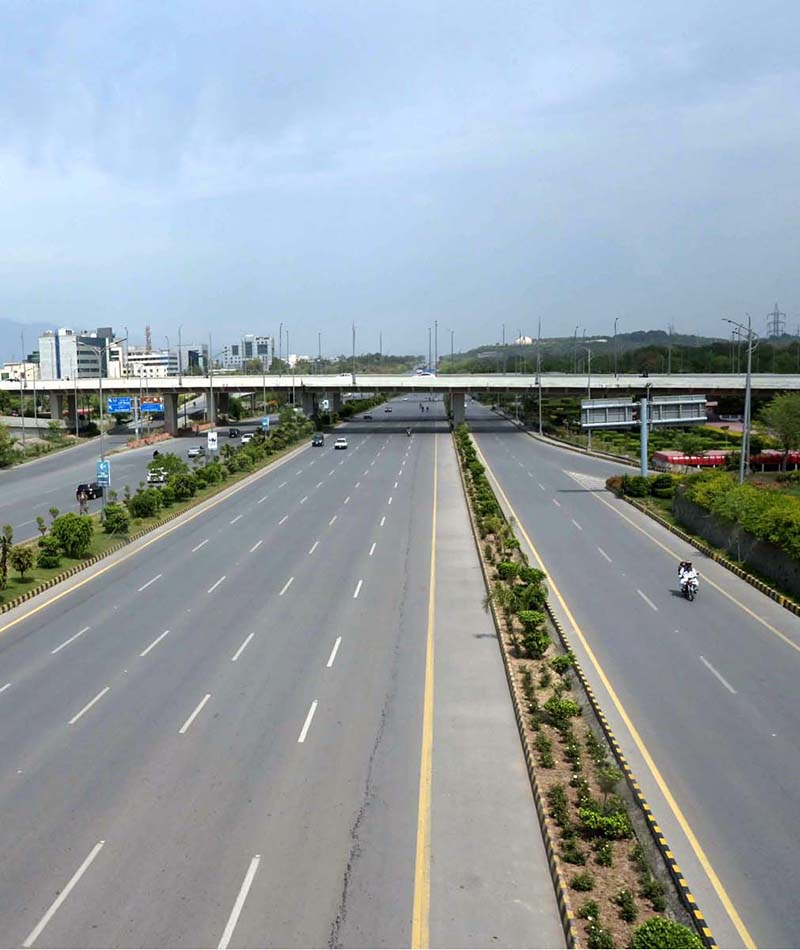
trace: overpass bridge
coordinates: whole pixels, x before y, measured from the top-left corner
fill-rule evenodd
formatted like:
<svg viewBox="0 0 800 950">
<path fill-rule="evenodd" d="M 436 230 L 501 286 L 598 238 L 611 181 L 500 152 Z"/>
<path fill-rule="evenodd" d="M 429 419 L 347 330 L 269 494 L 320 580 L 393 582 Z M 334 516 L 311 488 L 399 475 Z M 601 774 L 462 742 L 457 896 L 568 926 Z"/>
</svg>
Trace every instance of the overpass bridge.
<svg viewBox="0 0 800 950">
<path fill-rule="evenodd" d="M 715 396 L 743 393 L 745 386 L 745 374 L 669 374 L 635 375 L 548 373 L 536 374 L 458 374 L 433 376 L 362 374 L 334 375 L 240 375 L 182 376 L 142 379 L 91 378 L 36 381 L 37 395 L 47 394 L 51 402 L 51 418 L 62 418 L 66 409 L 69 418 L 74 419 L 78 395 L 83 394 L 110 396 L 145 394 L 151 398 L 156 393 L 163 397 L 166 430 L 174 434 L 178 427 L 178 397 L 182 394 L 204 393 L 210 414 L 215 418 L 218 412 L 224 412 L 230 394 L 252 389 L 281 390 L 293 394 L 295 400 L 311 415 L 322 398 L 329 398 L 335 411 L 345 393 L 385 392 L 390 393 L 448 393 L 453 399 L 453 410 L 457 423 L 463 417 L 464 395 L 469 394 L 496 393 L 531 393 L 541 388 L 543 392 L 582 395 L 589 393 L 595 398 L 620 394 L 665 395 L 681 393 Z M 751 381 L 753 392 L 771 393 L 800 390 L 800 374 L 752 374 Z M 0 391 L 31 396 L 35 390 L 32 382 L 0 381 Z"/>
</svg>

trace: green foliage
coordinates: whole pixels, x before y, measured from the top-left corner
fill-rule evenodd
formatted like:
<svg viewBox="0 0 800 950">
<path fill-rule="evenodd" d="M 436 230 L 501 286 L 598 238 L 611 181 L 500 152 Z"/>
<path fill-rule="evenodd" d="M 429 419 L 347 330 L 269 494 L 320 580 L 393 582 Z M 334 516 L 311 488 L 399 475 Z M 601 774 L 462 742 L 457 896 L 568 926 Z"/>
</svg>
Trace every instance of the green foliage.
<svg viewBox="0 0 800 950">
<path fill-rule="evenodd" d="M 104 531 L 109 534 L 127 534 L 130 527 L 130 514 L 128 509 L 125 505 L 115 503 L 106 506 L 103 517 Z"/>
<path fill-rule="evenodd" d="M 761 417 L 768 427 L 778 440 L 785 453 L 792 449 L 800 447 L 800 393 L 784 393 L 775 396 L 762 410 Z"/>
<path fill-rule="evenodd" d="M 553 657 L 550 661 L 550 665 L 558 674 L 563 675 L 574 665 L 575 658 L 571 651 L 570 652 Z"/>
<path fill-rule="evenodd" d="M 171 485 L 168 483 L 158 487 L 157 489 L 160 493 L 162 507 L 171 507 L 175 502 L 175 494 Z"/>
<path fill-rule="evenodd" d="M 645 950 L 645 948 L 663 948 L 667 950 L 686 948 L 690 950 L 703 947 L 703 943 L 694 931 L 678 922 L 661 917 L 653 917 L 642 924 L 633 931 L 630 946 L 636 950 Z"/>
<path fill-rule="evenodd" d="M 576 865 L 585 865 L 586 861 L 586 854 L 580 847 L 577 840 L 574 836 L 563 838 L 561 852 L 561 857 L 565 862 Z"/>
<path fill-rule="evenodd" d="M 40 514 L 36 518 L 37 529 L 39 532 L 41 537 L 44 537 L 47 533 L 47 527 L 46 523 L 44 519 Z"/>
<path fill-rule="evenodd" d="M 619 908 L 619 915 L 622 920 L 628 923 L 632 923 L 638 915 L 638 911 L 633 893 L 628 889 L 623 889 L 611 898 L 612 902 Z"/>
<path fill-rule="evenodd" d="M 12 548 L 9 555 L 9 559 L 12 567 L 18 572 L 21 578 L 24 578 L 25 573 L 33 567 L 34 561 L 34 551 L 28 546 L 20 545 Z"/>
<path fill-rule="evenodd" d="M 572 699 L 564 699 L 553 696 L 545 702 L 543 708 L 553 724 L 559 726 L 566 724 L 570 719 L 582 715 L 581 707 Z"/>
<path fill-rule="evenodd" d="M 595 885 L 595 880 L 594 876 L 591 872 L 586 871 L 577 873 L 573 876 L 570 882 L 570 887 L 574 890 L 581 892 L 587 892 L 593 890 Z"/>
<path fill-rule="evenodd" d="M 498 563 L 496 570 L 497 574 L 500 579 L 508 581 L 516 577 L 519 573 L 520 565 L 514 562 L 504 562 L 506 561 Z"/>
<path fill-rule="evenodd" d="M 569 801 L 566 791 L 561 783 L 557 783 L 547 790 L 547 797 L 550 815 L 559 827 L 566 830 L 571 828 Z"/>
<path fill-rule="evenodd" d="M 57 539 L 51 536 L 47 536 L 40 539 L 38 543 L 40 548 L 37 558 L 37 566 L 41 568 L 48 569 L 56 568 L 60 566 L 61 558 L 61 547 Z"/>
<path fill-rule="evenodd" d="M 639 895 L 643 898 L 649 901 L 653 910 L 658 913 L 662 912 L 666 909 L 665 888 L 663 884 L 652 877 L 648 877 L 642 884 L 639 891 Z"/>
<path fill-rule="evenodd" d="M 602 867 L 613 867 L 613 845 L 611 841 L 604 840 L 600 840 L 594 845 L 595 860 L 598 865 Z"/>
<path fill-rule="evenodd" d="M 68 513 L 55 518 L 51 527 L 51 536 L 56 539 L 61 549 L 69 558 L 82 558 L 88 555 L 94 532 L 94 523 L 91 516 Z"/>
<path fill-rule="evenodd" d="M 670 498 L 674 496 L 677 484 L 677 480 L 672 475 L 664 473 L 656 476 L 651 480 L 650 487 L 651 494 L 656 497 L 663 498 Z"/>
<path fill-rule="evenodd" d="M 591 950 L 606 950 L 606 948 L 614 948 L 615 946 L 611 933 L 600 925 L 599 921 L 591 921 L 587 928 L 587 947 Z"/>
<path fill-rule="evenodd" d="M 162 496 L 159 488 L 146 488 L 136 492 L 131 498 L 128 503 L 128 507 L 131 515 L 135 518 L 143 519 L 155 517 L 161 509 L 162 503 Z"/>
<path fill-rule="evenodd" d="M 595 900 L 588 900 L 580 905 L 576 912 L 576 916 L 580 919 L 586 919 L 596 921 L 599 917 L 599 906 Z"/>
<path fill-rule="evenodd" d="M 543 768 L 553 768 L 556 764 L 552 752 L 552 744 L 550 740 L 543 732 L 538 732 L 534 743 L 539 759 L 539 765 Z"/>
<path fill-rule="evenodd" d="M 638 476 L 624 475 L 621 481 L 621 489 L 624 494 L 633 497 L 647 497 L 650 493 L 650 481 L 646 476 L 636 475 Z"/>
<path fill-rule="evenodd" d="M 197 484 L 194 476 L 190 473 L 185 473 L 176 475 L 170 478 L 167 483 L 173 491 L 176 501 L 185 501 L 192 497 L 195 493 Z"/>
<path fill-rule="evenodd" d="M 617 769 L 611 766 L 606 766 L 598 770 L 597 777 L 600 788 L 604 796 L 604 805 L 605 805 L 609 795 L 614 792 L 617 785 L 623 778 L 622 773 Z"/>
<path fill-rule="evenodd" d="M 607 839 L 616 839 L 631 838 L 632 830 L 628 816 L 625 812 L 619 812 L 612 814 L 604 814 L 591 807 L 579 807 L 578 812 L 583 830 L 587 835 L 594 837 L 601 837 Z"/>
<path fill-rule="evenodd" d="M 15 447 L 15 439 L 11 436 L 9 428 L 4 425 L 0 425 L 0 468 L 9 466 L 19 459 L 19 453 Z"/>
<path fill-rule="evenodd" d="M 189 472 L 189 467 L 185 460 L 182 459 L 173 453 L 160 454 L 157 458 L 152 459 L 148 464 L 148 470 L 158 469 L 162 469 L 167 472 L 168 477 Z"/>
</svg>

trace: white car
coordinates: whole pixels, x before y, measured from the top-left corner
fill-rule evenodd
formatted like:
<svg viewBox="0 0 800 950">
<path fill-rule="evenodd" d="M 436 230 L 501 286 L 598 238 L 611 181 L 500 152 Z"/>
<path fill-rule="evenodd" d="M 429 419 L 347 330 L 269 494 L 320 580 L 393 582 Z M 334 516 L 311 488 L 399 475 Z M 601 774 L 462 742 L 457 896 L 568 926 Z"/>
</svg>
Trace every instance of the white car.
<svg viewBox="0 0 800 950">
<path fill-rule="evenodd" d="M 240 440 L 240 444 L 245 445 L 249 443 L 253 438 L 253 433 L 246 433 L 241 436 Z"/>
<path fill-rule="evenodd" d="M 196 445 L 191 447 L 190 447 L 187 453 L 187 458 L 195 458 L 205 456 L 206 452 L 205 447 L 200 445 Z"/>
<path fill-rule="evenodd" d="M 334 447 L 335 450 L 344 449 L 348 449 L 348 444 L 347 439 L 343 437 L 340 437 L 335 440 Z"/>
<path fill-rule="evenodd" d="M 165 484 L 168 479 L 168 472 L 163 468 L 153 468 L 148 470 L 147 475 L 147 484 Z"/>
</svg>

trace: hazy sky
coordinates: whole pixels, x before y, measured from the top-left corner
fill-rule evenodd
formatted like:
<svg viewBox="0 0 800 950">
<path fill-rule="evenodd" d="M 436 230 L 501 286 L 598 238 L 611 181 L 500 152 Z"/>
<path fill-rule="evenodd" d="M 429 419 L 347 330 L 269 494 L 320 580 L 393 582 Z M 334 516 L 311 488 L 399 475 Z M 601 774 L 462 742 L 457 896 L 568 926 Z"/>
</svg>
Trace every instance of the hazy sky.
<svg viewBox="0 0 800 950">
<path fill-rule="evenodd" d="M 326 352 L 350 351 L 350 322 L 357 323 L 357 349 L 376 349 L 382 329 L 385 350 L 425 352 L 428 326 L 438 318 L 442 351 L 453 327 L 457 349 L 499 339 L 501 324 L 533 334 L 540 316 L 544 335 L 608 332 L 616 315 L 622 329 L 674 326 L 681 332 L 724 334 L 721 318 L 751 312 L 759 329 L 776 300 L 794 328 L 800 320 L 799 216 L 800 180 L 800 3 L 788 2 L 632 2 L 369 0 L 362 2 L 271 2 L 0 0 L 0 317 L 70 326 L 127 325 L 136 339 L 149 321 L 158 344 L 182 322 L 184 340 L 213 331 L 215 346 L 246 331 L 276 333 L 280 320 L 289 325 L 291 351 L 316 352 L 318 329 Z"/>
</svg>

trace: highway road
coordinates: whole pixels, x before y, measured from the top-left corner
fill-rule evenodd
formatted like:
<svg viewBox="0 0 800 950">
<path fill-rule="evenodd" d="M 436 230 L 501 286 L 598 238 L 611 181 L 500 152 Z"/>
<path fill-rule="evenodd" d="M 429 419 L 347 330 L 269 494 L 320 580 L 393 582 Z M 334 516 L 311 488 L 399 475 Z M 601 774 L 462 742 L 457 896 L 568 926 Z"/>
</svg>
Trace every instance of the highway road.
<svg viewBox="0 0 800 950">
<path fill-rule="evenodd" d="M 800 671 L 800 620 L 603 489 L 605 478 L 620 467 L 532 439 L 476 403 L 469 403 L 468 416 L 480 448 L 567 606 L 550 597 L 572 638 L 583 665 L 717 939 L 721 946 L 742 946 L 751 938 L 758 946 L 795 947 L 800 939 L 800 865 L 798 861 L 800 796 L 800 705 L 797 701 L 797 678 Z M 700 594 L 693 604 L 680 597 L 675 575 L 679 558 L 690 558 L 701 573 Z M 577 625 L 625 710 L 615 709 L 607 686 L 576 634 Z M 646 760 L 648 752 L 660 773 L 660 783 Z M 682 818 L 670 807 L 667 796 L 672 796 Z M 642 745 L 637 745 L 630 725 L 637 729 Z M 687 828 L 696 835 L 697 848 L 690 842 Z"/>
<path fill-rule="evenodd" d="M 563 938 L 496 642 L 482 605 L 480 576 L 457 479 L 454 454 L 440 407 L 408 439 L 403 433 L 409 408 L 397 401 L 393 415 L 347 426 L 348 450 L 307 448 L 77 578 L 4 617 L 0 626 L 0 855 L 0 941 L 7 946 L 404 946 L 423 917 L 432 946 L 563 946 Z M 429 914 L 412 912 L 419 894 L 429 899 Z M 441 672 L 434 688 L 432 656 Z"/>
<path fill-rule="evenodd" d="M 77 511 L 76 490 L 78 484 L 95 481 L 96 463 L 100 457 L 100 439 L 88 441 L 17 466 L 0 471 L 0 525 L 11 524 L 17 541 L 37 535 L 36 516 L 41 515 L 49 522 L 48 510 L 54 506 L 62 512 Z M 126 483 L 133 490 L 146 478 L 147 466 L 156 448 L 161 452 L 174 452 L 184 458 L 191 445 L 207 443 L 205 433 L 193 438 L 169 439 L 152 446 L 129 450 L 125 448 L 132 434 L 125 432 L 105 435 L 105 452 L 111 463 L 113 488 L 121 494 Z M 243 432 L 256 429 L 256 421 L 236 424 Z M 227 441 L 228 425 L 219 427 L 220 445 Z M 101 500 L 89 502 L 89 511 L 100 510 Z"/>
</svg>

